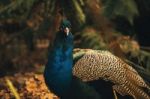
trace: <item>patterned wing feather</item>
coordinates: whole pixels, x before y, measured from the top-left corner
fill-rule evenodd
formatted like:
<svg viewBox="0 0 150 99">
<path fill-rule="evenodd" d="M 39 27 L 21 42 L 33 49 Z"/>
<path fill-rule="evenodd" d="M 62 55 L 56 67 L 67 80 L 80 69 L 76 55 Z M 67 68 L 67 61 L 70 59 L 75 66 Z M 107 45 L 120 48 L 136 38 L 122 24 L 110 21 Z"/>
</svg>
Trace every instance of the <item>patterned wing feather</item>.
<svg viewBox="0 0 150 99">
<path fill-rule="evenodd" d="M 150 99 L 150 97 L 147 93 L 146 94 L 142 88 L 146 88 L 149 89 L 149 87 L 139 75 L 137 71 L 133 68 L 127 64 L 119 58 L 110 53 L 111 52 L 105 51 L 97 52 L 93 50 L 88 50 L 82 58 L 78 60 L 73 68 L 73 74 L 78 77 L 84 81 L 89 81 L 101 79 L 110 81 L 114 83 L 113 89 L 115 90 L 122 95 L 130 95 L 134 97 L 136 99 Z"/>
</svg>

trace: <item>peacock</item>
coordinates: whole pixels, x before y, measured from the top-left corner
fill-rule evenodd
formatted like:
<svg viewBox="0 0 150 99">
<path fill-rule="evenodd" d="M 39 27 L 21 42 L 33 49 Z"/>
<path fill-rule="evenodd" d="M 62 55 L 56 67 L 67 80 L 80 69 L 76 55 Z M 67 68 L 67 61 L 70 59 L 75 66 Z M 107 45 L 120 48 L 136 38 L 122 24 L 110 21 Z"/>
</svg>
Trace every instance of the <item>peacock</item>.
<svg viewBox="0 0 150 99">
<path fill-rule="evenodd" d="M 75 64 L 73 68 L 73 75 L 74 75 L 79 78 L 83 80 L 81 81 L 87 82 L 101 79 L 103 80 L 112 82 L 114 84 L 112 87 L 116 92 L 123 96 L 127 95 L 131 96 L 135 99 L 150 99 L 150 88 L 145 82 L 135 69 L 129 65 L 119 58 L 108 51 L 97 50 L 87 49 L 76 49 L 74 54 L 75 60 Z"/>
<path fill-rule="evenodd" d="M 69 21 L 67 20 L 63 20 L 60 25 L 59 31 L 56 34 L 56 36 L 52 47 L 49 52 L 48 59 L 44 72 L 45 83 L 50 90 L 62 99 L 112 99 L 116 98 L 114 92 L 115 90 L 118 94 L 119 92 L 118 97 L 120 99 L 128 99 L 134 97 L 132 98 L 139 99 L 149 99 L 149 95 L 145 92 L 142 90 L 147 89 L 149 89 L 149 87 L 133 68 L 125 63 L 120 59 L 109 52 L 107 51 L 103 51 L 89 50 L 79 55 L 75 52 L 73 60 L 73 36 L 71 32 L 70 31 L 71 25 Z"/>
<path fill-rule="evenodd" d="M 51 49 L 50 49 L 48 57 L 48 61 L 45 67 L 44 74 L 45 82 L 48 88 L 61 99 L 101 99 L 100 94 L 96 92 L 94 88 L 92 87 L 91 87 L 85 83 L 84 83 L 79 79 L 72 74 L 73 58 L 73 36 L 71 32 L 70 31 L 71 24 L 70 23 L 68 20 L 62 20 L 59 30 L 56 34 L 56 36 L 53 44 Z"/>
</svg>

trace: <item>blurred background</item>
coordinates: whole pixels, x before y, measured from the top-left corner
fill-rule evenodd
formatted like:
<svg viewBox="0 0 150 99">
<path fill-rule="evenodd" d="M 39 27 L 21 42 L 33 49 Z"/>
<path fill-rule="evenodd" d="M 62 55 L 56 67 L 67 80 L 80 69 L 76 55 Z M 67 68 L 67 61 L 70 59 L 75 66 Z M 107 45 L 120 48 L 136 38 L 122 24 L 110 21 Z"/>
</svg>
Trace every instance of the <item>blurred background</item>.
<svg viewBox="0 0 150 99">
<path fill-rule="evenodd" d="M 131 62 L 143 68 L 148 72 L 150 72 L 150 0 L 0 0 L 0 76 L 2 79 L 7 76 L 14 75 L 14 77 L 18 77 L 23 78 L 22 76 L 16 76 L 16 74 L 19 75 L 26 73 L 33 73 L 32 76 L 35 73 L 41 74 L 43 70 L 44 66 L 47 61 L 48 49 L 52 42 L 55 36 L 56 31 L 58 31 L 60 22 L 62 19 L 67 18 L 72 24 L 72 32 L 74 36 L 74 40 L 75 48 L 88 48 L 102 50 L 108 50 L 123 59 L 127 59 Z M 5 88 L 4 85 L 0 85 L 0 89 Z M 3 93 L 7 93 L 4 91 Z M 0 95 L 2 94 L 0 91 Z"/>
</svg>

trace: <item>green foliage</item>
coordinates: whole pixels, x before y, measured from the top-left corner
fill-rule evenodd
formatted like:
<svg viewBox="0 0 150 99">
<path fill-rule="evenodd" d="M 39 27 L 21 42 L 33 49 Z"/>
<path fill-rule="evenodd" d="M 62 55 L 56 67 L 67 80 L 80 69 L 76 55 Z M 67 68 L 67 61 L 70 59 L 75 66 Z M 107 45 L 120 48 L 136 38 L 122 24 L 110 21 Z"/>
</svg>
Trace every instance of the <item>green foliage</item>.
<svg viewBox="0 0 150 99">
<path fill-rule="evenodd" d="M 1 0 L 0 3 L 1 5 L 5 5 L 11 2 L 11 0 Z"/>
<path fill-rule="evenodd" d="M 105 15 L 110 18 L 115 18 L 116 16 L 120 16 L 125 17 L 132 25 L 134 17 L 138 15 L 139 14 L 137 6 L 135 1 L 133 0 L 108 0 L 102 3 L 104 3 L 104 15 Z"/>
<path fill-rule="evenodd" d="M 78 34 L 80 34 L 82 39 L 78 45 L 77 43 L 77 47 L 84 48 L 100 49 L 105 49 L 106 47 L 106 46 L 105 42 L 104 42 L 102 37 L 100 33 L 89 27 L 87 27 L 87 28 L 83 30 L 83 31 Z"/>
<path fill-rule="evenodd" d="M 77 15 L 76 13 L 78 19 L 80 23 L 81 24 L 85 23 L 85 16 L 81 7 L 77 1 L 76 0 L 72 0 L 73 3 L 75 7 L 76 11 Z"/>
<path fill-rule="evenodd" d="M 146 51 L 142 50 L 140 50 L 138 57 L 137 55 L 138 61 L 147 71 L 150 71 L 150 53 Z"/>
<path fill-rule="evenodd" d="M 125 60 L 125 61 L 136 69 L 141 76 L 141 78 L 142 76 L 144 80 L 150 83 L 150 53 L 143 50 L 140 50 L 137 56 L 132 56 L 132 52 L 131 55 L 127 55 L 127 59 L 129 60 Z"/>
<path fill-rule="evenodd" d="M 30 10 L 31 10 L 34 3 L 38 1 L 36 0 L 14 0 L 12 1 L 8 4 L 0 9 L 0 18 L 5 19 L 9 18 L 13 18 L 18 19 L 19 18 L 21 20 L 27 18 L 27 17 L 30 12 Z"/>
</svg>

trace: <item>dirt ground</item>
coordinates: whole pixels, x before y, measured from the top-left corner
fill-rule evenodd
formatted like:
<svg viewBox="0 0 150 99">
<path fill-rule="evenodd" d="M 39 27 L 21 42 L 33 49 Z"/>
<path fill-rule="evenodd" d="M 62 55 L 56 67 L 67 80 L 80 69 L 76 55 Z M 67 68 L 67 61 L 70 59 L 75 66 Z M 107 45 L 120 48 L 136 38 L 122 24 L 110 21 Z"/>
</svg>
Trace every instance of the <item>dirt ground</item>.
<svg viewBox="0 0 150 99">
<path fill-rule="evenodd" d="M 19 99 L 58 99 L 58 97 L 49 91 L 46 86 L 44 81 L 43 76 L 42 74 L 36 74 L 32 72 L 28 73 L 18 73 L 12 76 L 6 76 L 2 78 L 0 78 L 0 99 L 14 99 L 16 98 L 13 90 L 17 90 L 16 91 L 19 97 Z M 12 86 L 11 87 L 9 83 L 11 83 Z M 13 85 L 13 89 L 11 88 Z"/>
</svg>

